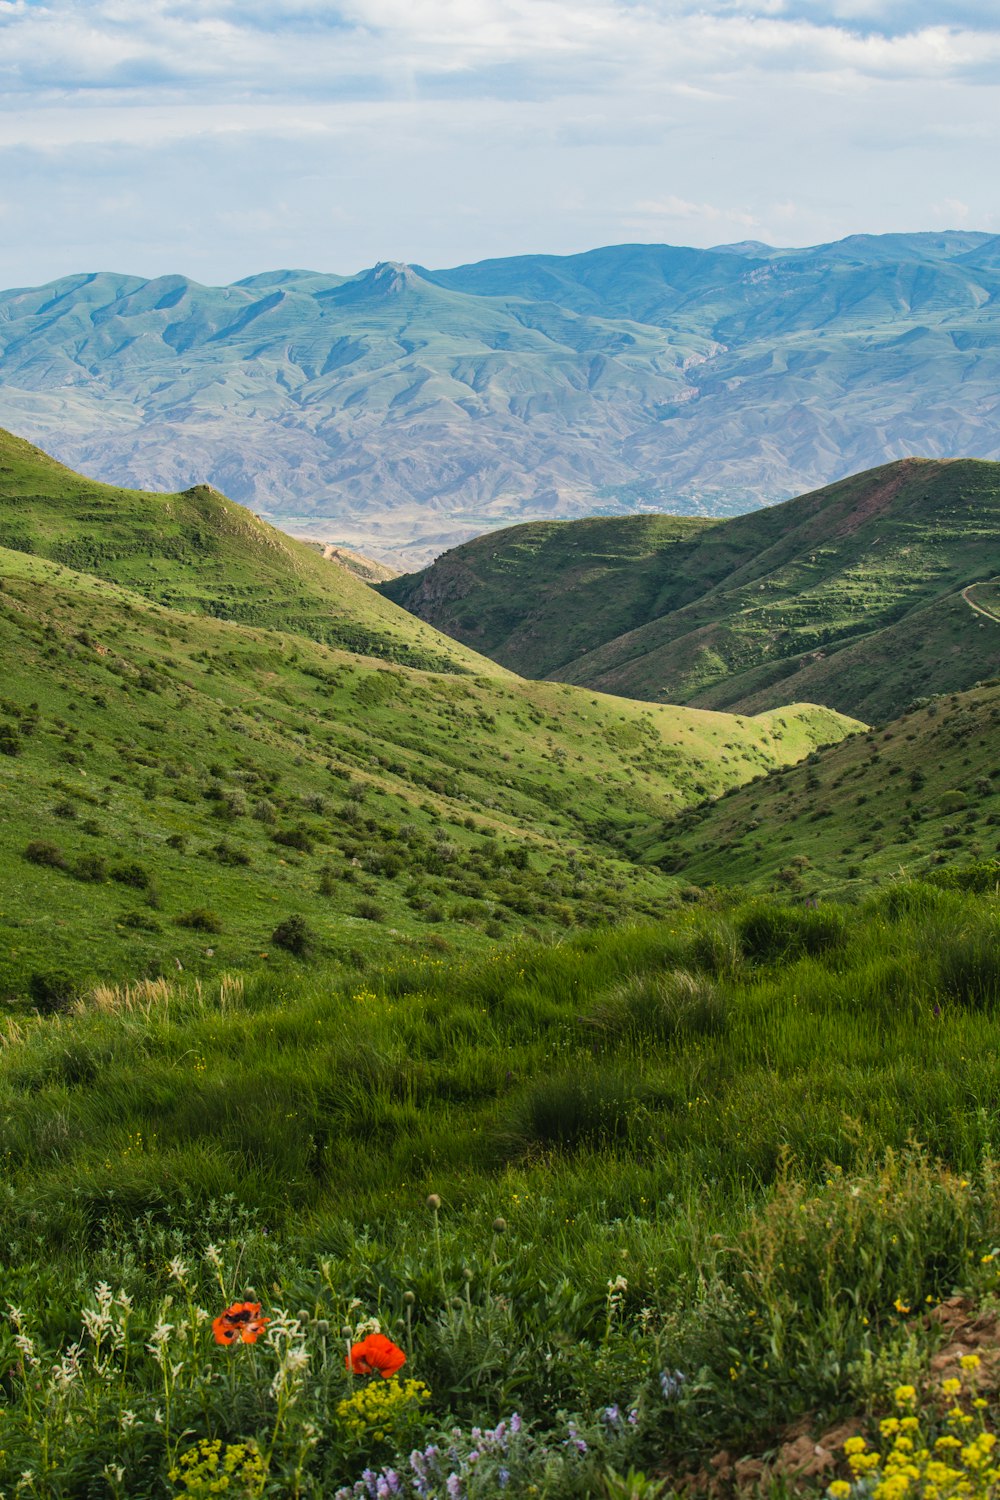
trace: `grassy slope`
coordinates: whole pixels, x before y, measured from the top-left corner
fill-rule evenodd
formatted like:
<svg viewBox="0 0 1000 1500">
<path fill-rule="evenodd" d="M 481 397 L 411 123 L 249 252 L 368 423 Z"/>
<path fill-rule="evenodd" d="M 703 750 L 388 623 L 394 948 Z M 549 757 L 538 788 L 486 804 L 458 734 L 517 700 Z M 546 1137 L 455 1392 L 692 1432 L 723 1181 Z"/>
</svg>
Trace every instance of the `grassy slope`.
<svg viewBox="0 0 1000 1500">
<path fill-rule="evenodd" d="M 926 701 L 886 727 L 815 755 L 807 764 L 777 772 L 682 817 L 647 840 L 637 840 L 647 855 L 683 872 L 693 881 L 780 890 L 802 895 L 865 890 L 875 881 L 922 875 L 942 867 L 996 859 L 1000 852 L 1000 771 L 996 760 L 1000 735 L 1000 684 Z"/>
<path fill-rule="evenodd" d="M 709 545 L 718 534 L 717 523 L 699 518 L 637 515 L 613 519 L 596 518 L 574 522 L 533 522 L 481 536 L 443 554 L 430 568 L 387 581 L 379 591 L 440 629 L 528 677 L 556 676 L 573 659 L 648 622 L 668 596 L 676 607 L 699 594 L 708 575 L 720 580 L 739 556 L 719 549 L 715 562 L 708 562 Z"/>
<path fill-rule="evenodd" d="M 719 1449 L 762 1449 L 798 1414 L 875 1411 L 903 1373 L 912 1379 L 933 1352 L 933 1330 L 916 1311 L 962 1287 L 996 1288 L 995 1089 L 998 1036 L 995 902 L 902 886 L 857 911 L 790 912 L 756 907 L 678 915 L 673 925 L 588 936 L 460 961 L 394 964 L 353 983 L 331 976 L 112 994 L 70 1016 L 5 1024 L 0 1061 L 0 1140 L 8 1247 L 5 1286 L 50 1365 L 78 1329 L 80 1304 L 98 1279 L 132 1299 L 129 1366 L 102 1380 L 86 1362 L 79 1384 L 94 1403 L 86 1421 L 47 1420 L 28 1400 L 10 1333 L 0 1479 L 11 1484 L 37 1452 L 42 1419 L 67 1500 L 85 1500 L 107 1460 L 121 1456 L 131 1495 L 167 1496 L 162 1376 L 146 1345 L 155 1322 L 190 1317 L 166 1262 L 180 1255 L 193 1302 L 211 1311 L 253 1285 L 267 1308 L 299 1309 L 310 1362 L 298 1405 L 328 1427 L 343 1351 L 335 1330 L 373 1313 L 412 1349 L 408 1371 L 430 1384 L 434 1419 L 446 1430 L 518 1412 L 564 1441 L 563 1410 L 594 1418 L 607 1402 L 641 1401 L 639 1458 L 674 1477 Z M 266 1443 L 275 1425 L 268 1346 L 223 1360 L 204 1324 L 189 1346 L 176 1344 L 175 1430 Z M 304 1449 L 319 1492 L 394 1454 L 371 1441 L 354 1456 L 333 1439 Z M 592 1484 L 549 1488 L 559 1500 L 608 1494 L 595 1474 Z M 296 1457 L 295 1413 L 275 1459 L 289 1476 Z M 687 1374 L 675 1406 L 662 1400 L 660 1370 Z M 911 1149 L 917 1137 L 951 1167 L 939 1172 Z M 538 1476 L 516 1474 L 509 1493 L 526 1500 Z M 444 1198 L 440 1224 L 423 1207 L 428 1190 Z M 227 1275 L 221 1297 L 207 1244 Z M 132 1413 L 132 1435 L 121 1437 L 120 1408 Z M 411 1337 L 403 1294 L 414 1294 Z"/>
<path fill-rule="evenodd" d="M 634 696 L 748 710 L 794 698 L 821 701 L 868 719 L 892 717 L 920 692 L 967 688 L 993 671 L 1000 648 L 989 625 L 957 597 L 965 585 L 994 577 L 1000 564 L 1000 466 L 972 461 L 937 462 L 909 460 L 883 467 L 767 510 L 709 525 L 641 518 L 513 529 L 509 532 L 454 550 L 426 573 L 384 586 L 391 596 L 510 666 Z M 601 594 L 613 594 L 613 602 L 594 607 Z"/>
<path fill-rule="evenodd" d="M 635 704 L 555 684 L 527 684 L 506 675 L 427 674 L 336 651 L 300 637 L 167 610 L 123 589 L 27 554 L 0 553 L 0 635 L 5 666 L 0 734 L 22 753 L 1 756 L 4 945 L 0 989 L 16 993 L 31 973 L 65 969 L 81 978 L 171 970 L 176 960 L 199 971 L 261 962 L 278 918 L 300 912 L 332 950 L 355 960 L 394 940 L 479 942 L 528 923 L 550 928 L 663 909 L 671 882 L 623 863 L 620 851 L 634 832 L 671 811 L 839 736 L 850 726 L 832 713 L 805 707 L 752 719 Z M 90 882 L 22 858 L 31 840 L 49 841 L 78 875 L 85 856 L 104 861 L 104 878 Z M 176 918 L 202 906 L 218 913 L 223 929 L 218 934 L 174 925 Z M 156 893 L 108 877 L 122 860 L 139 862 Z M 273 841 L 303 834 L 306 851 Z"/>
<path fill-rule="evenodd" d="M 30 444 L 0 429 L 0 545 L 52 559 L 68 568 L 101 576 L 178 610 L 203 612 L 242 623 L 293 630 L 330 644 L 417 666 L 459 671 L 481 669 L 486 665 L 470 651 L 441 637 L 391 605 L 345 568 L 332 567 L 312 546 L 283 534 L 207 485 L 174 494 L 133 491 L 99 483 L 75 473 Z"/>
</svg>

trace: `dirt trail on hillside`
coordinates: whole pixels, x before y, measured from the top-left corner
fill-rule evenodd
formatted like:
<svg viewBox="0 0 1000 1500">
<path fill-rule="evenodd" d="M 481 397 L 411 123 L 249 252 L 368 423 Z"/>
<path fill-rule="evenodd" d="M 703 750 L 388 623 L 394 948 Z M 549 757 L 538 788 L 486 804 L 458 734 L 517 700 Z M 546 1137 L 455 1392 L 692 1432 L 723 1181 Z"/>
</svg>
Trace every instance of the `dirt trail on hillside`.
<svg viewBox="0 0 1000 1500">
<path fill-rule="evenodd" d="M 974 583 L 966 586 L 961 592 L 961 596 L 968 606 L 977 613 L 994 622 L 1000 624 L 1000 615 L 996 614 L 982 606 L 975 603 L 969 596 L 969 590 L 978 586 Z"/>
</svg>

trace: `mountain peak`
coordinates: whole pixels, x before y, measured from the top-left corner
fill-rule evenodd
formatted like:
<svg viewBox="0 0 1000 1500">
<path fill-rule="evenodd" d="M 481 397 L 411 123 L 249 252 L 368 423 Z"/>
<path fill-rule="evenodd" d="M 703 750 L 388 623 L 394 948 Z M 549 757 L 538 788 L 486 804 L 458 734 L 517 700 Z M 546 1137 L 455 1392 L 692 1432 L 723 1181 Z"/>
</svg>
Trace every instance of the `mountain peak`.
<svg viewBox="0 0 1000 1500">
<path fill-rule="evenodd" d="M 389 261 L 380 261 L 362 278 L 370 287 L 379 289 L 384 295 L 397 295 L 405 291 L 426 285 L 412 267 L 405 263 Z"/>
</svg>

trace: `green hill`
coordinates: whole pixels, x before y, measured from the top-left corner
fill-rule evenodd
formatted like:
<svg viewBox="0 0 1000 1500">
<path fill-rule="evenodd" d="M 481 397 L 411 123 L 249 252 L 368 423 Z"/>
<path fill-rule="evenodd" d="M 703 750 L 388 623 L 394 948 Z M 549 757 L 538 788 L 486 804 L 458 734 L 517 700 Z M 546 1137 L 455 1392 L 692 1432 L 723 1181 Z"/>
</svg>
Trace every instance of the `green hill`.
<svg viewBox="0 0 1000 1500">
<path fill-rule="evenodd" d="M 0 546 L 47 558 L 69 569 L 97 575 L 180 611 L 196 611 L 248 624 L 288 629 L 346 649 L 419 666 L 458 671 L 481 669 L 484 662 L 465 649 L 406 619 L 345 568 L 334 566 L 309 545 L 283 534 L 206 484 L 173 495 L 127 490 L 91 481 L 60 464 L 39 449 L 0 428 Z"/>
<path fill-rule="evenodd" d="M 983 887 L 991 890 L 1000 879 L 1000 681 L 970 691 L 921 700 L 910 711 L 884 727 L 812 755 L 804 764 L 778 771 L 683 814 L 660 830 L 636 841 L 645 856 L 699 884 L 716 883 L 746 889 L 767 889 L 792 895 L 857 894 L 875 883 L 910 878 L 950 879 L 955 872 L 979 870 Z"/>
<path fill-rule="evenodd" d="M 524 927 L 555 931 L 664 910 L 675 883 L 622 853 L 641 827 L 858 727 L 828 710 L 803 706 L 753 718 L 634 703 L 562 685 L 524 682 L 448 641 L 303 545 L 288 542 L 213 491 L 161 497 L 94 486 L 8 438 L 3 511 L 23 550 L 0 550 L 0 650 L 5 667 L 0 700 L 1 912 L 7 940 L 0 958 L 0 994 L 52 983 L 293 961 L 273 933 L 288 916 L 306 923 L 316 951 L 353 964 L 390 945 L 478 945 Z M 361 641 L 390 660 L 331 647 L 313 636 Z M 258 623 L 218 618 L 231 610 Z"/>
<path fill-rule="evenodd" d="M 991 598 L 989 583 L 1000 571 L 1000 465 L 968 460 L 945 462 L 905 460 L 753 514 L 716 522 L 649 516 L 518 527 L 455 548 L 427 570 L 382 584 L 384 594 L 513 669 L 634 696 L 751 712 L 792 699 L 823 702 L 868 720 L 890 718 L 921 693 L 966 689 L 995 670 L 1000 653 L 995 620 L 971 605 Z M 976 594 L 967 602 L 961 592 L 971 584 Z"/>
</svg>

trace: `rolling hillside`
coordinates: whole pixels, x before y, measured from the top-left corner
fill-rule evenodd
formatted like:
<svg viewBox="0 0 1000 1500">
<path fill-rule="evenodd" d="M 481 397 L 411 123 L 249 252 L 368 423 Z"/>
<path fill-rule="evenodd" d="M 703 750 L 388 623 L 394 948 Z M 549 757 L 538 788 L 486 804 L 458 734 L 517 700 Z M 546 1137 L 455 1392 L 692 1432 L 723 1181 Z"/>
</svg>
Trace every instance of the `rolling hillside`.
<svg viewBox="0 0 1000 1500">
<path fill-rule="evenodd" d="M 183 490 L 201 478 L 300 533 L 386 557 L 405 553 L 413 567 L 467 537 L 517 521 L 636 511 L 733 515 L 905 455 L 1000 457 L 1000 262 L 997 238 L 975 233 L 866 236 L 792 252 L 755 244 L 699 250 L 659 245 L 617 245 L 570 257 L 524 256 L 438 271 L 385 263 L 351 277 L 283 269 L 224 287 L 205 287 L 178 275 L 149 280 L 110 272 L 69 276 L 47 286 L 0 292 L 0 419 L 76 464 L 119 484 Z"/>
<path fill-rule="evenodd" d="M 178 610 L 296 631 L 329 644 L 412 665 L 459 671 L 482 670 L 482 658 L 411 619 L 386 602 L 349 569 L 331 564 L 313 547 L 287 536 L 205 484 L 174 495 L 131 491 L 98 483 L 73 472 L 24 440 L 0 429 L 0 546 L 46 558 L 69 569 L 95 574 Z"/>
<path fill-rule="evenodd" d="M 891 724 L 814 755 L 803 765 L 770 773 L 765 778 L 684 813 L 659 832 L 637 840 L 645 855 L 697 882 L 800 895 L 856 895 L 876 884 L 981 869 L 984 889 L 993 890 L 1000 879 L 1000 680 L 974 690 L 927 699 Z"/>
<path fill-rule="evenodd" d="M 3 449 L 5 536 L 18 525 L 21 548 L 0 549 L 0 871 L 0 996 L 49 995 L 85 982 L 177 971 L 293 965 L 311 955 L 362 967 L 376 951 L 476 946 L 524 929 L 553 931 L 662 912 L 674 899 L 672 879 L 629 859 L 630 833 L 859 727 L 828 710 L 802 706 L 751 718 L 634 703 L 563 685 L 527 683 L 441 638 L 304 545 L 286 542 L 214 491 L 164 497 L 95 487 L 9 437 Z M 383 657 L 326 644 L 346 636 Z"/>
<path fill-rule="evenodd" d="M 416 614 L 517 671 L 646 698 L 751 712 L 792 699 L 823 702 L 868 721 L 890 718 L 920 694 L 967 688 L 996 671 L 1000 661 L 995 578 L 1000 572 L 1000 465 L 971 461 L 938 462 L 907 459 L 765 510 L 719 522 L 648 516 L 513 528 L 456 548 L 422 573 L 392 580 L 381 590 Z"/>
</svg>

